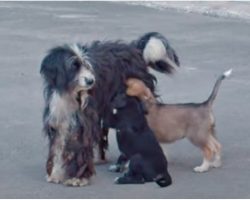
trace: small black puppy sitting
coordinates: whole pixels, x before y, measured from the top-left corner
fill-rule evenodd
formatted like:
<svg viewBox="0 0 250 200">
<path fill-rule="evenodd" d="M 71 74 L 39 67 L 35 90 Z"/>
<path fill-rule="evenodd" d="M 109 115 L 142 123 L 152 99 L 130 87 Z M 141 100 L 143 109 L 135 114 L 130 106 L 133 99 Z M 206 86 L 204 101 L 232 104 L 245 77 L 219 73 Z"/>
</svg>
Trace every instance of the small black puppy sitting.
<svg viewBox="0 0 250 200">
<path fill-rule="evenodd" d="M 172 179 L 167 170 L 168 164 L 163 152 L 152 131 L 149 127 L 146 120 L 145 115 L 145 110 L 138 98 L 130 97 L 124 94 L 118 94 L 113 98 L 111 111 L 105 122 L 104 121 L 105 126 L 116 129 L 117 133 L 117 139 L 118 147 L 121 152 L 121 155 L 118 160 L 117 164 L 119 166 L 127 161 L 129 161 L 128 171 L 121 177 L 118 177 L 115 181 L 115 183 L 120 184 L 141 184 L 147 182 L 155 181 L 159 185 L 162 187 L 166 187 L 172 183 Z"/>
</svg>

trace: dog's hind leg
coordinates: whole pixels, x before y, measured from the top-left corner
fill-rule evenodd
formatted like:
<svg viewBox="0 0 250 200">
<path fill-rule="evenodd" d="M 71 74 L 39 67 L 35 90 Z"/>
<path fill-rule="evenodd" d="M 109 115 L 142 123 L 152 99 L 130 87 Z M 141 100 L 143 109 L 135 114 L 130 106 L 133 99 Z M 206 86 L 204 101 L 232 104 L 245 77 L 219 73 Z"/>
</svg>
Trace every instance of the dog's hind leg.
<svg viewBox="0 0 250 200">
<path fill-rule="evenodd" d="M 212 140 L 214 144 L 215 148 L 214 151 L 215 149 L 215 154 L 213 162 L 212 161 L 211 166 L 216 168 L 220 167 L 222 163 L 221 160 L 221 145 L 218 141 L 214 136 L 212 136 Z"/>
<path fill-rule="evenodd" d="M 99 140 L 98 148 L 99 160 L 94 164 L 104 164 L 108 162 L 106 156 L 106 151 L 108 148 L 108 135 L 109 129 L 107 128 L 102 128 L 101 133 L 100 142 Z"/>
<path fill-rule="evenodd" d="M 206 144 L 206 146 L 202 148 L 204 159 L 203 157 L 203 161 L 201 165 L 194 168 L 194 171 L 197 172 L 204 172 L 208 171 L 208 170 L 211 165 L 211 161 L 213 157 L 213 153 L 212 149 L 211 149 L 209 144 Z"/>
</svg>

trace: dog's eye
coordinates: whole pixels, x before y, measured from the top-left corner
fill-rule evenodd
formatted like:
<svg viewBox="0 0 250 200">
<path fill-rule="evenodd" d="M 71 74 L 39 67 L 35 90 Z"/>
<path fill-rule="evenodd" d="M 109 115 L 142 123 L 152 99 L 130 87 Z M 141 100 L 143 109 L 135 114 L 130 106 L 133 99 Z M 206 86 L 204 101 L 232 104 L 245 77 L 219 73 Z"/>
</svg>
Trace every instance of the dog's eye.
<svg viewBox="0 0 250 200">
<path fill-rule="evenodd" d="M 74 62 L 73 60 L 72 67 L 74 70 L 78 70 L 81 66 L 81 65 L 76 59 Z"/>
</svg>

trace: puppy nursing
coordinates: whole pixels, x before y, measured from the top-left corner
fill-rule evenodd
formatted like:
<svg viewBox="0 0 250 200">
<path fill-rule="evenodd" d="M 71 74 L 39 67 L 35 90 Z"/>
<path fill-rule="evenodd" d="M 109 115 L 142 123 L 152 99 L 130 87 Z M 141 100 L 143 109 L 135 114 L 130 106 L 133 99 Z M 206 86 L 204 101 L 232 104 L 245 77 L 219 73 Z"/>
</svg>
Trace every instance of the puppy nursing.
<svg viewBox="0 0 250 200">
<path fill-rule="evenodd" d="M 152 131 L 148 126 L 144 114 L 145 114 L 140 101 L 134 97 L 130 97 L 124 94 L 118 94 L 114 99 L 112 105 L 113 113 L 112 109 L 109 116 L 106 120 L 105 124 L 117 130 L 117 141 L 118 145 L 121 155 L 118 160 L 117 164 L 121 165 L 126 163 L 126 161 L 129 161 L 128 172 L 123 175 L 123 176 L 116 179 L 116 184 L 141 184 L 145 182 L 155 181 L 159 185 L 162 187 L 166 187 L 172 183 L 172 179 L 167 170 L 168 164 L 163 152 Z"/>
<path fill-rule="evenodd" d="M 137 79 L 128 79 L 126 83 L 127 85 L 127 95 L 138 97 L 144 104 L 148 112 L 146 116 L 149 125 L 155 134 L 159 142 L 164 143 L 170 143 L 182 138 L 186 137 L 196 146 L 202 150 L 203 156 L 203 161 L 201 165 L 194 168 L 194 172 L 205 172 L 211 167 L 221 167 L 221 145 L 218 141 L 215 135 L 215 121 L 212 110 L 212 105 L 217 93 L 222 80 L 231 74 L 232 70 L 229 70 L 219 77 L 216 82 L 212 92 L 208 99 L 202 103 L 171 104 L 164 104 L 157 102 L 153 95 L 151 93 L 149 89 L 145 86 L 143 82 Z"/>
</svg>

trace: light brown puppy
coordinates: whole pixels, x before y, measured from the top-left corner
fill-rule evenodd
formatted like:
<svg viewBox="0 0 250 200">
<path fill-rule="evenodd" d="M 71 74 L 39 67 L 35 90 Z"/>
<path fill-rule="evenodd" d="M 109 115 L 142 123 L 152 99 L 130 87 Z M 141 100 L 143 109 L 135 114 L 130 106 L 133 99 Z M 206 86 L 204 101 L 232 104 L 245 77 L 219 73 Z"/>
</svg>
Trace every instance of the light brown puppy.
<svg viewBox="0 0 250 200">
<path fill-rule="evenodd" d="M 151 92 L 142 81 L 133 78 L 127 80 L 127 95 L 139 97 L 144 104 L 148 112 L 146 116 L 149 125 L 155 134 L 159 142 L 164 143 L 170 143 L 182 138 L 186 137 L 196 146 L 202 150 L 203 154 L 203 161 L 201 165 L 194 168 L 194 172 L 205 172 L 211 167 L 217 167 L 221 166 L 221 145 L 218 141 L 215 135 L 215 121 L 212 110 L 212 104 L 218 92 L 219 87 L 223 79 L 231 75 L 232 70 L 228 70 L 219 77 L 216 82 L 212 92 L 208 99 L 202 103 L 171 104 L 164 104 L 157 102 Z"/>
</svg>

